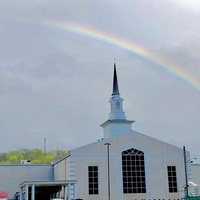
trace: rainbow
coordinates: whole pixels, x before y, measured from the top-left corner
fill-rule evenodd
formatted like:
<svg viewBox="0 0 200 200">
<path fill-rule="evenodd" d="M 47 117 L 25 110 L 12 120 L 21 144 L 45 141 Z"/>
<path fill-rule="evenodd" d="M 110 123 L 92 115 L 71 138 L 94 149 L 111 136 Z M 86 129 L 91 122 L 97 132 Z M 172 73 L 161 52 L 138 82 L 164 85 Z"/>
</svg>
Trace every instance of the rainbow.
<svg viewBox="0 0 200 200">
<path fill-rule="evenodd" d="M 73 22 L 65 21 L 57 21 L 49 20 L 51 21 L 47 21 L 43 22 L 43 24 L 48 26 L 74 32 L 78 34 L 84 35 L 88 37 L 96 39 L 110 44 L 128 51 L 143 58 L 144 59 L 156 64 L 170 72 L 191 85 L 197 89 L 200 90 L 200 83 L 199 79 L 192 74 L 178 66 L 178 65 L 162 57 L 158 54 L 149 50 L 146 48 L 144 48 L 136 43 L 131 41 L 126 40 L 117 36 L 104 32 L 85 25 L 78 24 Z"/>
</svg>

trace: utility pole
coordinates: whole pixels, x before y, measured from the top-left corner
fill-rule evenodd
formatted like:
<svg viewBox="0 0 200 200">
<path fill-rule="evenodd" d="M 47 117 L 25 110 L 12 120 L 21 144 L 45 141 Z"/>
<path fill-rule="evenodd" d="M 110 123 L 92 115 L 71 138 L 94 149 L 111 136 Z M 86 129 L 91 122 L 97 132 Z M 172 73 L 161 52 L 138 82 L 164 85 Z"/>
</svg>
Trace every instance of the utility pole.
<svg viewBox="0 0 200 200">
<path fill-rule="evenodd" d="M 109 153 L 109 146 L 112 144 L 108 143 L 103 144 L 107 146 L 107 153 L 108 167 L 108 200 L 110 200 L 110 166 Z"/>
<path fill-rule="evenodd" d="M 189 195 L 188 194 L 188 183 L 187 170 L 187 166 L 186 153 L 185 146 L 183 146 L 184 161 L 185 171 L 185 180 L 186 184 L 185 189 L 185 196 L 187 199 Z"/>
</svg>

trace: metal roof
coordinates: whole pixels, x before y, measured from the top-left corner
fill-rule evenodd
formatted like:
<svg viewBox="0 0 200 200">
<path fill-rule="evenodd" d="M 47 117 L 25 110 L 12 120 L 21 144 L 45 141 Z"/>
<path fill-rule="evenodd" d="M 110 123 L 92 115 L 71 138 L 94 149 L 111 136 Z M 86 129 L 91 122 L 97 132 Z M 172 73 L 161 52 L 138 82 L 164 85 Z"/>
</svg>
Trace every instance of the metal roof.
<svg viewBox="0 0 200 200">
<path fill-rule="evenodd" d="M 20 187 L 23 187 L 28 184 L 28 185 L 43 186 L 48 186 L 46 187 L 51 186 L 67 186 L 69 184 L 76 184 L 77 182 L 77 180 L 56 180 L 52 181 L 25 181 L 20 184 Z"/>
</svg>

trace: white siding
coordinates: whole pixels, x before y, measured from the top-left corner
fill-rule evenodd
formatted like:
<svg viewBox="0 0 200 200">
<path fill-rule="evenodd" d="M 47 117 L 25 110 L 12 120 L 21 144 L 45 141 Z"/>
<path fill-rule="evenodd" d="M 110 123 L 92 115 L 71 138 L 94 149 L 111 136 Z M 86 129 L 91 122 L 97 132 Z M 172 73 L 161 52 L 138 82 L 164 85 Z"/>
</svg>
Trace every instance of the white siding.
<svg viewBox="0 0 200 200">
<path fill-rule="evenodd" d="M 108 139 L 99 141 L 73 150 L 71 150 L 71 157 L 75 162 L 75 178 L 78 182 L 77 187 L 77 197 L 86 200 L 95 199 L 102 200 L 107 199 L 108 194 L 107 187 L 107 148 L 104 144 L 107 142 L 111 143 L 110 148 L 110 173 L 111 181 L 110 179 L 111 187 L 111 198 L 116 200 L 143 199 L 180 199 L 182 195 L 182 192 L 176 193 L 169 193 L 168 188 L 168 181 L 167 166 L 172 165 L 176 166 L 177 174 L 178 189 L 179 191 L 184 184 L 184 166 L 182 149 L 155 139 L 133 131 L 133 132 Z M 143 151 L 145 156 L 145 164 L 146 178 L 147 194 L 123 194 L 122 175 L 121 152 L 130 148 L 134 148 Z M 99 195 L 88 195 L 88 165 L 97 165 L 99 168 Z"/>
<path fill-rule="evenodd" d="M 71 179 L 69 177 L 69 157 L 63 159 L 62 160 L 54 165 L 54 179 L 57 180 L 67 180 Z"/>
<path fill-rule="evenodd" d="M 9 194 L 10 199 L 15 199 L 15 193 L 20 191 L 19 188 L 19 184 L 25 181 L 32 181 L 37 180 L 35 181 L 45 180 L 49 181 L 53 180 L 53 166 L 51 165 L 33 165 L 27 164 L 29 165 L 0 165 L 0 189 L 3 190 L 7 191 Z"/>
</svg>

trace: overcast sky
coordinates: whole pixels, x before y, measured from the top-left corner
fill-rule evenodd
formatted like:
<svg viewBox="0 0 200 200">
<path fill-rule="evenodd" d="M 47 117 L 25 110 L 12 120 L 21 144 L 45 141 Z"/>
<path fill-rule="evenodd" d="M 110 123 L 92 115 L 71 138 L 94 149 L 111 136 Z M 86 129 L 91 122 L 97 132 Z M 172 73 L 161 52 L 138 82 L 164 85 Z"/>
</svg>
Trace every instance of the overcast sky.
<svg viewBox="0 0 200 200">
<path fill-rule="evenodd" d="M 100 125 L 107 120 L 110 109 L 109 100 L 112 90 L 113 63 L 116 58 L 120 94 L 124 101 L 124 109 L 126 113 L 127 119 L 136 121 L 133 125 L 134 130 L 182 148 L 185 144 L 187 150 L 191 151 L 192 156 L 200 156 L 200 34 L 200 0 L 192 0 L 101 0 L 0 0 L 0 148 L 1 152 L 23 148 L 44 148 L 44 138 L 46 138 L 46 146 L 47 150 L 58 148 L 67 150 L 93 142 L 103 137 L 103 131 Z M 132 49 L 127 49 L 123 41 L 131 45 Z M 111 38 L 116 38 L 115 42 L 110 42 Z M 140 49 L 144 50 L 147 54 L 142 54 Z"/>
</svg>

